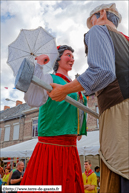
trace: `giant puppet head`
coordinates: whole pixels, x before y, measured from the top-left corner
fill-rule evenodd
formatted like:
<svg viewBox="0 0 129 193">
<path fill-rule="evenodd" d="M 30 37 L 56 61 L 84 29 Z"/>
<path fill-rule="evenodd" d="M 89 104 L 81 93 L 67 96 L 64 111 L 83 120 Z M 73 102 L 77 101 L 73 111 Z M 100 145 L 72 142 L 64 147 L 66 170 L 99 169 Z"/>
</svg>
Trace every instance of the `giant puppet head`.
<svg viewBox="0 0 129 193">
<path fill-rule="evenodd" d="M 97 19 L 100 17 L 100 12 L 101 10 L 105 10 L 106 11 L 107 19 L 110 21 L 117 27 L 120 22 L 121 22 L 122 18 L 121 14 L 119 13 L 116 7 L 116 4 L 115 3 L 111 3 L 109 4 L 102 4 L 93 9 L 90 13 L 90 16 L 87 20 L 87 27 L 90 29 L 92 26 L 91 17 L 94 15 L 96 15 Z"/>
<path fill-rule="evenodd" d="M 57 59 L 53 68 L 54 72 L 56 73 L 58 69 L 59 66 L 58 61 L 62 60 L 61 59 L 61 55 L 62 56 L 65 50 L 70 50 L 73 54 L 74 50 L 73 51 L 72 47 L 65 45 L 61 45 L 63 46 L 58 46 L 57 48 L 59 53 L 59 57 Z"/>
</svg>

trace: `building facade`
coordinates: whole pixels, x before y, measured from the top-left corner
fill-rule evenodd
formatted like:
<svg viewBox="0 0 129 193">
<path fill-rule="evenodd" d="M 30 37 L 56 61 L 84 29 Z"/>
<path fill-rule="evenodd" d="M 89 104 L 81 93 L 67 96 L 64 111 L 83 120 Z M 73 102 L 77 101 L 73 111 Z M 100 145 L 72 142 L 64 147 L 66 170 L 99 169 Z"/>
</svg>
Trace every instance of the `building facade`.
<svg viewBox="0 0 129 193">
<path fill-rule="evenodd" d="M 16 103 L 16 106 L 11 108 L 10 108 L 6 106 L 4 110 L 0 112 L 0 148 L 2 148 L 10 146 L 24 141 L 29 140 L 33 138 L 38 136 L 38 120 L 39 108 L 32 108 L 25 103 L 23 104 L 19 103 Z M 95 118 L 88 114 L 87 119 L 87 125 L 88 131 L 92 131 L 98 129 L 99 129 L 98 119 L 97 121 Z M 98 112 L 97 111 L 97 100 L 94 94 L 93 96 L 89 96 L 88 101 L 88 107 L 94 111 Z"/>
<path fill-rule="evenodd" d="M 0 113 L 0 148 L 8 147 L 9 146 L 25 141 L 37 136 L 38 132 L 37 134 L 38 122 L 37 124 L 39 109 L 37 108 L 33 108 L 29 107 L 26 103 L 22 104 L 16 104 L 16 106 L 11 108 L 7 107 L 2 111 Z M 34 123 L 34 127 L 33 125 Z"/>
<path fill-rule="evenodd" d="M 87 115 L 87 123 L 88 131 L 92 131 L 100 129 L 99 128 L 99 120 L 88 114 Z M 90 110 L 97 112 L 95 113 L 99 113 L 97 102 L 97 97 L 94 95 L 86 97 L 88 98 L 88 108 L 92 109 Z"/>
</svg>

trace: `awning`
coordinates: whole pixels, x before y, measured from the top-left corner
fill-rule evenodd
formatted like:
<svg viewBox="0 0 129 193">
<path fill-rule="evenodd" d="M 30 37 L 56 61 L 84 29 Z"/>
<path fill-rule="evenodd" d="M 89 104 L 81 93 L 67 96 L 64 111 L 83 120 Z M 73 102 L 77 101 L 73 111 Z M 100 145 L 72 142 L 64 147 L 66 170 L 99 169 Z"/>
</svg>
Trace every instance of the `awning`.
<svg viewBox="0 0 129 193">
<path fill-rule="evenodd" d="M 37 144 L 38 140 L 36 137 L 35 139 L 33 139 L 20 143 L 4 148 L 2 148 L 0 153 L 0 157 L 11 157 L 9 158 L 16 157 L 31 157 L 31 156 L 36 144 Z M 82 136 L 82 139 L 79 141 L 77 141 L 77 148 L 80 156 L 81 155 L 95 155 L 99 154 L 98 149 L 99 151 L 99 132 L 98 130 L 96 131 L 91 131 L 87 132 L 87 136 Z"/>
</svg>

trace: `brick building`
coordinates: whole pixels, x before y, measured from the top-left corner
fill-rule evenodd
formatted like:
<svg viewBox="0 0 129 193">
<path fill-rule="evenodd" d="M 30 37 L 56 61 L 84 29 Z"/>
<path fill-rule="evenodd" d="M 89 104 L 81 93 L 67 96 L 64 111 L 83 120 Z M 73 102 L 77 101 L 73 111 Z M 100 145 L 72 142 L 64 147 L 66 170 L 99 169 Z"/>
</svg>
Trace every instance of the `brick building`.
<svg viewBox="0 0 129 193">
<path fill-rule="evenodd" d="M 11 108 L 7 106 L 5 106 L 3 111 L 0 112 L 0 148 L 2 148 L 10 146 L 27 140 L 31 139 L 37 135 L 37 128 L 38 122 L 37 124 L 38 117 L 38 113 L 39 109 L 37 108 L 33 108 L 29 107 L 26 103 L 22 104 L 21 101 L 16 101 L 16 106 Z M 34 123 L 34 127 L 33 125 Z"/>
<path fill-rule="evenodd" d="M 37 131 L 38 127 L 38 118 L 39 108 L 32 108 L 25 103 L 23 104 L 22 105 L 20 101 L 17 101 L 15 107 L 10 108 L 7 106 L 6 105 L 4 110 L 0 112 L 0 148 L 2 148 L 16 144 L 33 138 L 36 137 L 37 137 L 38 133 Z M 98 123 L 96 119 L 89 115 L 88 114 L 87 123 L 88 131 L 90 131 L 98 129 Z M 88 100 L 88 107 L 94 111 L 98 110 L 97 109 L 97 100 L 95 96 L 95 95 L 91 96 L 90 96 Z"/>
<path fill-rule="evenodd" d="M 99 128 L 99 121 L 95 118 L 92 116 L 88 114 L 87 124 L 88 130 L 88 131 L 92 131 L 100 129 Z M 97 102 L 97 97 L 94 95 L 90 96 L 89 95 L 88 102 L 88 108 L 89 108 L 97 113 L 99 113 Z"/>
</svg>

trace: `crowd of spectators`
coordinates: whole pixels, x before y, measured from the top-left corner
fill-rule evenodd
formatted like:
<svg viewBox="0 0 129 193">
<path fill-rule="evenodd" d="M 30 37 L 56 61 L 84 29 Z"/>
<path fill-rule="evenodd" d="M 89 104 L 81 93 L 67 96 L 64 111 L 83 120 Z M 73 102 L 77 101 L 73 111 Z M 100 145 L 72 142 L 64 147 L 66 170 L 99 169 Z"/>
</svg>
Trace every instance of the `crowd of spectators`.
<svg viewBox="0 0 129 193">
<path fill-rule="evenodd" d="M 13 167 L 13 169 L 11 169 L 10 165 L 9 165 L 4 168 L 0 166 L 0 186 L 3 185 L 20 185 L 22 179 L 24 174 L 24 163 L 21 161 L 19 161 L 16 165 L 14 162 Z M 91 192 L 99 193 L 100 185 L 100 168 L 101 167 L 97 166 L 94 168 L 94 172 L 91 168 L 91 161 L 89 160 L 85 160 L 84 165 L 85 171 L 82 175 L 84 186 L 85 193 L 89 193 L 87 192 L 93 193 Z M 29 159 L 28 161 L 27 159 L 26 166 L 27 167 Z"/>
<path fill-rule="evenodd" d="M 6 165 L 8 166 L 2 167 L 0 163 L 0 188 L 3 185 L 20 185 L 20 183 L 23 177 L 24 173 L 24 165 L 23 161 L 19 161 L 16 165 L 16 163 L 13 163 L 13 167 L 11 170 L 11 166 L 10 164 Z M 27 166 L 29 160 L 27 160 L 26 164 L 26 168 Z"/>
</svg>

